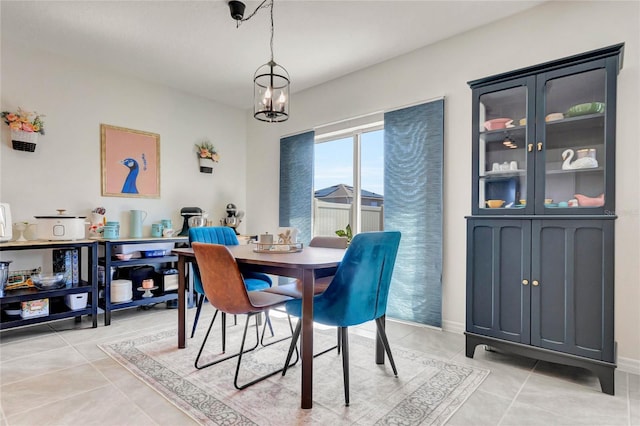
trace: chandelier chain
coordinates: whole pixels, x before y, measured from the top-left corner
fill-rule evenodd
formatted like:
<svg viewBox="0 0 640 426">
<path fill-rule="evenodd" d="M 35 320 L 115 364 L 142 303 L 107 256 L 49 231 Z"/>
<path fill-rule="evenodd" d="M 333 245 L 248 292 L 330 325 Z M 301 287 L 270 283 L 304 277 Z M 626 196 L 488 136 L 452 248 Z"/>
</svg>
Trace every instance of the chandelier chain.
<svg viewBox="0 0 640 426">
<path fill-rule="evenodd" d="M 274 62 L 273 44 L 274 34 L 274 25 L 273 12 L 274 0 L 263 0 L 256 8 L 252 13 L 245 18 L 236 21 L 237 25 L 237 29 L 241 23 L 245 22 L 252 18 L 260 9 L 270 7 L 270 21 L 271 25 L 270 44 L 270 55 L 271 53 L 270 61 Z"/>
</svg>

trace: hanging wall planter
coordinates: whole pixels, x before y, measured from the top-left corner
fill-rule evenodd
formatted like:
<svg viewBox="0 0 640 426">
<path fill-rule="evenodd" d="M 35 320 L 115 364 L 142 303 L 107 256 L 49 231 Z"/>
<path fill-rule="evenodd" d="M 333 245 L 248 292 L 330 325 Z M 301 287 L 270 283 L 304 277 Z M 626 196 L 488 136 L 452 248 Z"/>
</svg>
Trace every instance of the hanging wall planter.
<svg viewBox="0 0 640 426">
<path fill-rule="evenodd" d="M 204 173 L 213 174 L 213 165 L 219 161 L 220 157 L 214 146 L 206 139 L 199 143 L 200 144 L 195 144 L 198 159 L 199 159 L 200 172 Z"/>
<path fill-rule="evenodd" d="M 28 132 L 20 130 L 11 130 L 12 146 L 14 150 L 33 152 L 35 151 L 39 133 L 33 132 Z"/>
<path fill-rule="evenodd" d="M 36 112 L 31 112 L 18 108 L 17 112 L 6 111 L 2 112 L 2 118 L 11 130 L 12 149 L 23 151 L 34 152 L 37 144 L 39 134 L 44 134 L 44 124 L 42 119 L 43 115 Z"/>
<path fill-rule="evenodd" d="M 199 160 L 200 172 L 203 173 L 207 173 L 212 174 L 213 170 L 213 166 L 214 162 L 211 159 L 207 158 L 200 158 Z"/>
</svg>

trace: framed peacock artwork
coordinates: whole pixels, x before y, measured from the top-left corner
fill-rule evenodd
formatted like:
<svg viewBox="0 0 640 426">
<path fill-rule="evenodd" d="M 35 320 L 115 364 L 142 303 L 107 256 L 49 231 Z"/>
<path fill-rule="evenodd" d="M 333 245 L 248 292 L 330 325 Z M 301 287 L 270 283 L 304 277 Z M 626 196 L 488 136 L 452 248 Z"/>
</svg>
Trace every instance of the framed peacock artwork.
<svg viewBox="0 0 640 426">
<path fill-rule="evenodd" d="M 101 124 L 101 168 L 102 196 L 145 198 L 160 198 L 160 138 L 159 134 L 124 128 L 105 124 Z"/>
</svg>

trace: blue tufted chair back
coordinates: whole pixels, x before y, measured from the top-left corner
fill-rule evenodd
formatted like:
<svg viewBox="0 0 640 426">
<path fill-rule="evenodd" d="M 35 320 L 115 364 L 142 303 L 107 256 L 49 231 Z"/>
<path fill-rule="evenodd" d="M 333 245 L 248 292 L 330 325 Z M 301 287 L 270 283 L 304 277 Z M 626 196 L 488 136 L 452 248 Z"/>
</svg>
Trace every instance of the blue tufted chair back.
<svg viewBox="0 0 640 426">
<path fill-rule="evenodd" d="M 381 232 L 369 232 L 358 234 L 352 240 L 339 267 L 331 283 L 323 293 L 314 297 L 314 321 L 320 323 L 331 326 L 346 327 L 359 324 L 379 318 L 386 313 L 387 302 L 391 280 L 401 236 L 400 232 L 394 231 L 385 231 Z M 287 311 L 293 315 L 300 317 L 301 305 L 301 300 L 294 300 L 286 303 Z"/>
<path fill-rule="evenodd" d="M 213 244 L 230 245 L 239 245 L 239 242 L 233 229 L 225 226 L 219 226 L 217 227 L 194 227 L 189 229 L 189 243 L 197 242 Z M 272 283 L 270 278 L 266 274 L 253 273 L 249 273 L 244 275 L 246 287 L 248 291 L 257 290 L 261 290 L 270 287 Z M 194 291 L 204 295 L 204 291 L 198 268 L 194 264 Z"/>
</svg>

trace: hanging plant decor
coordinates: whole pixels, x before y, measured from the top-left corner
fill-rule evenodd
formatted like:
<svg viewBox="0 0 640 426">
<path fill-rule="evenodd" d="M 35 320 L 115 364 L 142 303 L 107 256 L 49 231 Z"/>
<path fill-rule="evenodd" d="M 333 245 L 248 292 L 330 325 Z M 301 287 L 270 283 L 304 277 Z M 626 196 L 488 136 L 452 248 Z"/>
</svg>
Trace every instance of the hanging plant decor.
<svg viewBox="0 0 640 426">
<path fill-rule="evenodd" d="M 2 112 L 2 117 L 6 124 L 8 124 L 11 130 L 12 147 L 16 150 L 34 152 L 37 144 L 39 134 L 44 135 L 44 124 L 42 120 L 43 115 L 33 112 L 26 111 L 19 108 L 16 113 L 10 112 Z"/>
<path fill-rule="evenodd" d="M 213 174 L 213 165 L 219 161 L 220 157 L 215 148 L 209 140 L 204 140 L 199 144 L 195 144 L 197 151 L 197 156 L 199 160 L 200 173 L 206 173 Z"/>
</svg>

